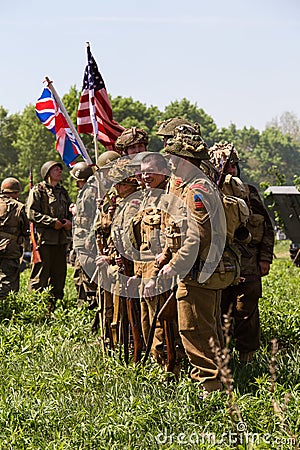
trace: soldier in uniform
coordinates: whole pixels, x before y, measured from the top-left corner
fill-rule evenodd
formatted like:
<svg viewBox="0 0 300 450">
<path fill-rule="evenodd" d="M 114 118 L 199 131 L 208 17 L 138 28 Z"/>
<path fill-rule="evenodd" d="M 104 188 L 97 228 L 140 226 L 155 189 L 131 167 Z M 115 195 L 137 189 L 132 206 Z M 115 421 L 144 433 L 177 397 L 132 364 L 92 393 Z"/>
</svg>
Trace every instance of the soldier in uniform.
<svg viewBox="0 0 300 450">
<path fill-rule="evenodd" d="M 19 288 L 20 274 L 20 263 L 23 253 L 23 249 L 24 239 L 29 236 L 29 223 L 26 214 L 24 205 L 18 201 L 18 197 L 21 190 L 20 182 L 15 178 L 10 177 L 3 180 L 1 185 L 0 202 L 0 298 L 5 298 L 10 291 L 18 292 Z"/>
<path fill-rule="evenodd" d="M 27 203 L 27 217 L 35 224 L 37 235 L 37 241 L 41 258 L 41 262 L 33 263 L 30 276 L 30 290 L 39 290 L 51 286 L 51 292 L 52 294 L 49 305 L 49 314 L 54 310 L 57 299 L 62 299 L 64 294 L 64 290 L 67 268 L 67 248 L 71 237 L 72 219 L 72 214 L 70 210 L 71 201 L 67 191 L 61 184 L 62 174 L 62 164 L 55 161 L 48 161 L 41 166 L 41 174 L 43 181 L 34 186 L 30 191 Z"/>
<path fill-rule="evenodd" d="M 221 290 L 213 285 L 200 282 L 201 268 L 205 262 L 210 250 L 212 241 L 212 224 L 209 216 L 215 206 L 218 193 L 212 184 L 199 170 L 200 161 L 209 159 L 208 147 L 199 134 L 193 135 L 176 132 L 175 137 L 168 140 L 165 150 L 168 154 L 177 156 L 174 162 L 176 172 L 181 174 L 181 178 L 177 177 L 171 179 L 166 193 L 172 194 L 169 211 L 163 218 L 166 231 L 167 247 L 169 254 L 169 262 L 162 267 L 158 276 L 170 278 L 178 275 L 178 288 L 176 293 L 178 312 L 179 331 L 185 351 L 192 366 L 191 375 L 192 379 L 202 384 L 205 396 L 208 392 L 222 389 L 219 370 L 212 345 L 216 348 L 222 348 L 223 340 L 220 312 Z"/>
<path fill-rule="evenodd" d="M 86 184 L 88 180 L 93 174 L 93 169 L 84 162 L 78 162 L 73 167 L 69 174 L 75 179 L 79 192 L 77 198 L 76 205 L 72 205 L 71 210 L 73 217 L 73 249 L 75 253 L 74 270 L 73 280 L 78 293 L 78 305 L 82 305 L 86 301 L 90 302 L 88 308 L 92 309 L 97 306 L 96 298 L 96 293 L 97 285 L 90 281 L 90 277 L 82 265 L 88 266 L 90 257 L 92 264 L 94 260 L 89 243 L 89 236 L 93 230 L 93 225 L 95 217 L 96 207 L 96 202 L 95 200 L 97 192 L 95 186 Z M 83 189 L 85 185 L 87 188 Z"/>
<path fill-rule="evenodd" d="M 120 152 L 121 156 L 126 156 L 126 155 L 130 156 L 139 153 L 147 151 L 148 141 L 148 133 L 142 129 L 136 127 L 132 127 L 122 132 L 122 134 L 116 139 L 115 146 L 118 152 Z"/>
<path fill-rule="evenodd" d="M 274 238 L 274 232 L 271 220 L 267 210 L 256 188 L 252 185 L 246 184 L 248 190 L 246 194 L 250 215 L 246 226 L 247 226 L 251 240 L 246 243 L 238 244 L 241 255 L 241 282 L 235 286 L 230 286 L 223 291 L 221 305 L 222 315 L 227 314 L 230 304 L 234 305 L 232 309 L 233 322 L 233 336 L 235 340 L 235 346 L 239 353 L 239 357 L 240 361 L 247 363 L 252 361 L 254 353 L 260 347 L 260 340 L 259 299 L 262 295 L 262 285 L 261 278 L 269 273 L 271 263 L 273 258 Z M 230 151 L 231 144 L 226 142 L 218 142 L 210 150 L 211 160 L 220 173 L 222 166 Z M 236 177 L 240 177 L 239 159 L 238 152 L 234 150 L 226 173 L 230 176 Z"/>
<path fill-rule="evenodd" d="M 105 315 L 106 323 L 111 330 L 114 343 L 118 342 L 117 341 L 119 318 L 121 323 L 122 342 L 126 349 L 128 348 L 128 335 L 126 338 L 126 327 L 127 315 L 131 326 L 134 342 L 134 361 L 137 362 L 140 360 L 143 343 L 141 333 L 139 305 L 135 297 L 129 296 L 125 286 L 127 278 L 133 275 L 133 265 L 132 261 L 126 258 L 126 236 L 128 233 L 128 223 L 138 210 L 140 205 L 139 196 L 132 198 L 139 187 L 138 183 L 134 175 L 134 168 L 130 166 L 130 159 L 121 158 L 117 163 L 113 164 L 108 173 L 108 177 L 112 180 L 117 196 L 117 200 L 114 207 L 110 206 L 103 210 L 99 218 L 96 234 L 100 233 L 105 237 L 107 251 L 100 255 L 96 259 L 96 263 L 102 272 L 106 270 L 111 275 L 115 273 L 120 286 L 120 293 L 113 282 L 110 287 L 104 284 L 105 299 L 104 297 Z M 124 299 L 127 295 L 126 307 L 124 307 Z M 125 359 L 128 359 L 127 350 L 125 350 Z M 107 295 L 114 293 L 114 297 Z M 109 276 L 112 281 L 114 276 Z M 107 302 L 109 298 L 112 302 Z M 125 199 L 130 198 L 128 202 Z"/>
</svg>

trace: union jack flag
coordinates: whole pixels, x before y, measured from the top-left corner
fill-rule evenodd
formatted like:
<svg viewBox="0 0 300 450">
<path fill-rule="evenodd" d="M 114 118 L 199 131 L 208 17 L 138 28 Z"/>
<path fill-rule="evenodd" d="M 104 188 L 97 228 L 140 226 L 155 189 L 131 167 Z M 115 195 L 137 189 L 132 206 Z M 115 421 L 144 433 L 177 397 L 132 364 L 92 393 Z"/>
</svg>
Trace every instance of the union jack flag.
<svg viewBox="0 0 300 450">
<path fill-rule="evenodd" d="M 76 139 L 58 105 L 54 98 L 50 89 L 47 86 L 43 91 L 41 97 L 37 100 L 36 107 L 36 113 L 38 118 L 49 131 L 56 135 L 56 148 L 66 166 L 70 167 L 74 164 L 74 160 L 80 155 L 85 159 L 85 158 Z"/>
<path fill-rule="evenodd" d="M 97 139 L 109 150 L 115 149 L 114 144 L 117 138 L 125 129 L 113 119 L 112 109 L 103 79 L 99 72 L 97 65 L 91 53 L 89 45 L 87 47 L 87 55 L 88 63 L 85 69 L 83 82 L 83 86 L 77 114 L 77 124 L 79 133 L 91 134 L 97 136 Z"/>
</svg>

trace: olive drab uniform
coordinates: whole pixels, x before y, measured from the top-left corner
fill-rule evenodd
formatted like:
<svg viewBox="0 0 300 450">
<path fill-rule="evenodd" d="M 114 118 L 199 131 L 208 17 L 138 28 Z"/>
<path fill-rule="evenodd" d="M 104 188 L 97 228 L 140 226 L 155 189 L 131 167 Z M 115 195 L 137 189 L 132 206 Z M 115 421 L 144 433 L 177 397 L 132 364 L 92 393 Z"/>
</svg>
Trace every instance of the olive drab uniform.
<svg viewBox="0 0 300 450">
<path fill-rule="evenodd" d="M 116 192 L 112 188 L 107 191 L 107 196 L 103 197 L 102 203 L 97 212 L 94 226 L 94 230 L 98 255 L 104 255 L 109 257 L 110 265 L 114 265 L 114 247 L 111 243 L 111 238 L 110 240 L 112 218 L 109 213 L 110 201 L 116 208 L 121 199 L 114 193 Z M 98 285 L 97 294 L 99 310 L 97 310 L 94 323 L 92 327 L 94 331 L 97 331 L 99 326 L 99 321 L 102 320 L 104 329 L 105 337 L 111 340 L 113 339 L 111 331 L 111 324 L 113 320 L 113 301 L 114 283 L 110 282 L 113 277 L 109 279 L 104 268 L 98 275 Z M 118 339 L 115 339 L 114 345 Z"/>
<path fill-rule="evenodd" d="M 30 288 L 33 290 L 39 290 L 51 286 L 52 288 L 53 301 L 63 298 L 67 266 L 67 248 L 71 238 L 71 232 L 67 231 L 63 228 L 59 230 L 54 229 L 57 218 L 61 221 L 67 219 L 72 221 L 72 215 L 69 209 L 71 202 L 68 193 L 64 187 L 60 184 L 53 186 L 45 181 L 43 181 L 34 186 L 30 191 L 27 203 L 27 213 L 29 220 L 35 224 L 37 235 L 37 242 L 42 262 L 33 264 L 30 276 Z"/>
<path fill-rule="evenodd" d="M 76 213 L 73 218 L 73 248 L 76 254 L 74 265 L 74 282 L 78 295 L 78 303 L 80 304 L 85 301 L 89 301 L 90 308 L 96 306 L 95 298 L 97 287 L 96 283 L 90 281 L 95 268 L 94 260 L 97 252 L 94 230 L 94 226 L 96 211 L 96 206 L 97 188 L 94 177 L 90 177 L 88 182 L 82 188 L 78 194 L 76 204 Z"/>
<path fill-rule="evenodd" d="M 135 276 L 142 279 L 142 286 L 144 281 L 147 282 L 149 278 L 154 278 L 157 273 L 155 261 L 155 257 L 163 251 L 165 244 L 163 240 L 160 205 L 161 196 L 165 191 L 168 180 L 168 178 L 154 189 L 144 190 L 144 198 L 140 208 L 140 211 L 132 221 L 132 233 L 134 244 L 139 250 L 141 260 L 135 262 Z M 145 342 L 147 343 L 150 329 L 157 307 L 160 310 L 166 300 L 166 296 L 161 294 L 151 298 L 145 298 L 141 295 L 141 306 L 142 314 L 141 318 L 143 335 Z M 165 365 L 167 356 L 165 352 L 165 338 L 164 325 L 162 320 L 157 319 L 151 349 L 151 353 L 155 360 L 160 364 Z M 182 359 L 184 353 L 182 349 L 181 341 L 177 331 L 176 317 L 174 323 L 175 327 L 174 334 L 174 343 L 177 353 L 175 357 L 178 362 Z"/>
<path fill-rule="evenodd" d="M 171 179 L 167 193 L 173 194 L 169 202 L 172 206 L 164 217 L 166 231 L 167 245 L 165 253 L 169 252 L 171 256 L 170 264 L 179 275 L 178 289 L 176 294 L 178 310 L 178 319 L 179 331 L 185 351 L 192 366 L 191 376 L 194 380 L 202 383 L 207 391 L 221 389 L 218 366 L 215 361 L 215 356 L 210 345 L 210 338 L 216 347 L 221 348 L 223 344 L 220 309 L 221 290 L 208 288 L 205 284 L 201 284 L 197 281 L 202 259 L 205 260 L 211 243 L 211 230 L 209 214 L 203 203 L 200 199 L 211 190 L 208 179 L 197 179 L 198 173 L 191 173 L 190 177 L 183 181 L 179 178 Z M 189 271 L 187 264 L 189 258 L 196 261 Z M 179 198 L 180 202 L 176 205 L 175 196 Z M 189 210 L 192 216 L 187 215 Z"/>
<path fill-rule="evenodd" d="M 260 327 L 258 303 L 262 293 L 261 275 L 259 265 L 259 261 L 266 261 L 272 264 L 274 243 L 274 230 L 268 213 L 262 201 L 256 188 L 247 184 L 249 195 L 248 203 L 250 211 L 250 215 L 246 226 L 250 233 L 251 242 L 238 244 L 241 255 L 241 282 L 235 286 L 230 286 L 223 291 L 221 304 L 222 314 L 227 314 L 230 303 L 233 303 L 233 311 L 232 313 L 234 318 L 233 335 L 236 341 L 236 347 L 239 352 L 241 360 L 247 362 L 251 361 L 253 353 L 259 348 L 260 342 Z"/>
<path fill-rule="evenodd" d="M 0 298 L 5 298 L 10 291 L 18 292 L 19 288 L 20 272 L 20 260 L 23 254 L 23 247 L 24 239 L 29 236 L 29 223 L 26 214 L 24 205 L 20 202 L 3 194 L 0 194 Z"/>
</svg>

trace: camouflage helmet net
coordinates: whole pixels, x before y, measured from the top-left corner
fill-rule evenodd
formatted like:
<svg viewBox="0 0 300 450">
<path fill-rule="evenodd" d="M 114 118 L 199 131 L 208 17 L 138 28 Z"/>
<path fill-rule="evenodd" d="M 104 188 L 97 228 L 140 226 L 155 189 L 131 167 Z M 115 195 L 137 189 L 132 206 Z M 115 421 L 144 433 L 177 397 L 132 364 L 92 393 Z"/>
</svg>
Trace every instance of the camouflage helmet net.
<svg viewBox="0 0 300 450">
<path fill-rule="evenodd" d="M 181 117 L 174 117 L 176 118 L 171 118 L 157 123 L 158 127 L 159 126 L 158 130 L 156 134 L 160 136 L 171 137 L 175 136 L 175 130 L 178 126 L 186 124 L 186 125 L 193 126 L 194 124 L 186 119 L 185 119 Z M 200 130 L 199 128 L 199 133 L 201 136 Z"/>
<path fill-rule="evenodd" d="M 20 192 L 21 190 L 21 185 L 18 179 L 11 177 L 4 179 L 1 184 L 1 192 L 4 193 L 11 193 Z"/>
<path fill-rule="evenodd" d="M 214 164 L 214 166 L 218 168 L 218 167 L 223 166 L 222 165 L 229 155 L 233 144 L 229 142 L 225 141 L 223 142 L 219 142 L 214 144 L 209 150 L 210 157 L 210 161 Z M 240 159 L 237 150 L 234 148 L 232 153 L 230 162 L 233 164 L 239 163 Z"/>
<path fill-rule="evenodd" d="M 110 180 L 115 184 L 121 183 L 134 185 L 138 184 L 136 177 L 134 175 L 134 169 L 131 163 L 131 160 L 122 158 L 122 159 L 117 160 L 115 164 L 113 164 L 109 171 L 107 175 Z"/>
<path fill-rule="evenodd" d="M 209 158 L 208 147 L 207 145 L 201 136 L 200 131 L 200 126 L 196 123 L 191 126 L 186 124 L 176 127 L 175 132 L 175 136 L 167 141 L 167 144 L 165 148 L 165 153 L 173 154 L 178 156 L 191 158 L 195 159 L 208 160 Z"/>
<path fill-rule="evenodd" d="M 115 143 L 115 146 L 118 150 L 123 151 L 130 146 L 137 144 L 141 144 L 148 145 L 148 133 L 142 129 L 140 129 L 136 127 L 132 127 L 124 131 L 123 132 L 117 139 Z"/>
</svg>

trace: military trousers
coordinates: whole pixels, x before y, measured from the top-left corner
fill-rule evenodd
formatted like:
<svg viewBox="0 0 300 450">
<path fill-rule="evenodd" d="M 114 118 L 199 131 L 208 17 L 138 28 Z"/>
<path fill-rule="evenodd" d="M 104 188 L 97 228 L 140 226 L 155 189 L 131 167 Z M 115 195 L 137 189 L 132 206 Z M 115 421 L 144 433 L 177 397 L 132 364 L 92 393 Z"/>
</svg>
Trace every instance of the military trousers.
<svg viewBox="0 0 300 450">
<path fill-rule="evenodd" d="M 221 298 L 221 291 L 208 289 L 201 286 L 195 282 L 190 283 L 182 281 L 178 282 L 177 298 L 179 331 L 185 351 L 192 366 L 191 375 L 192 379 L 203 384 L 204 388 L 208 391 L 220 390 L 222 385 L 213 347 L 219 349 L 223 347 L 223 338 L 221 322 L 220 304 Z"/>
<path fill-rule="evenodd" d="M 17 292 L 19 291 L 20 271 L 20 263 L 19 259 L 0 258 L 0 298 L 4 298 L 8 295 L 10 291 Z"/>
<path fill-rule="evenodd" d="M 39 247 L 41 262 L 32 265 L 29 284 L 31 290 L 39 290 L 51 286 L 51 291 L 55 300 L 63 298 L 67 269 L 67 245 L 48 245 L 44 244 Z"/>
<path fill-rule="evenodd" d="M 222 292 L 221 307 L 222 315 L 227 314 L 231 303 L 232 303 L 232 317 L 233 321 L 232 328 L 232 335 L 235 341 L 235 346 L 238 351 L 242 353 L 247 353 L 256 351 L 260 345 L 260 336 L 261 334 L 259 312 L 259 299 L 262 295 L 262 289 L 261 278 L 257 276 L 257 279 L 249 281 L 242 282 L 237 285 L 230 286 Z"/>
</svg>

